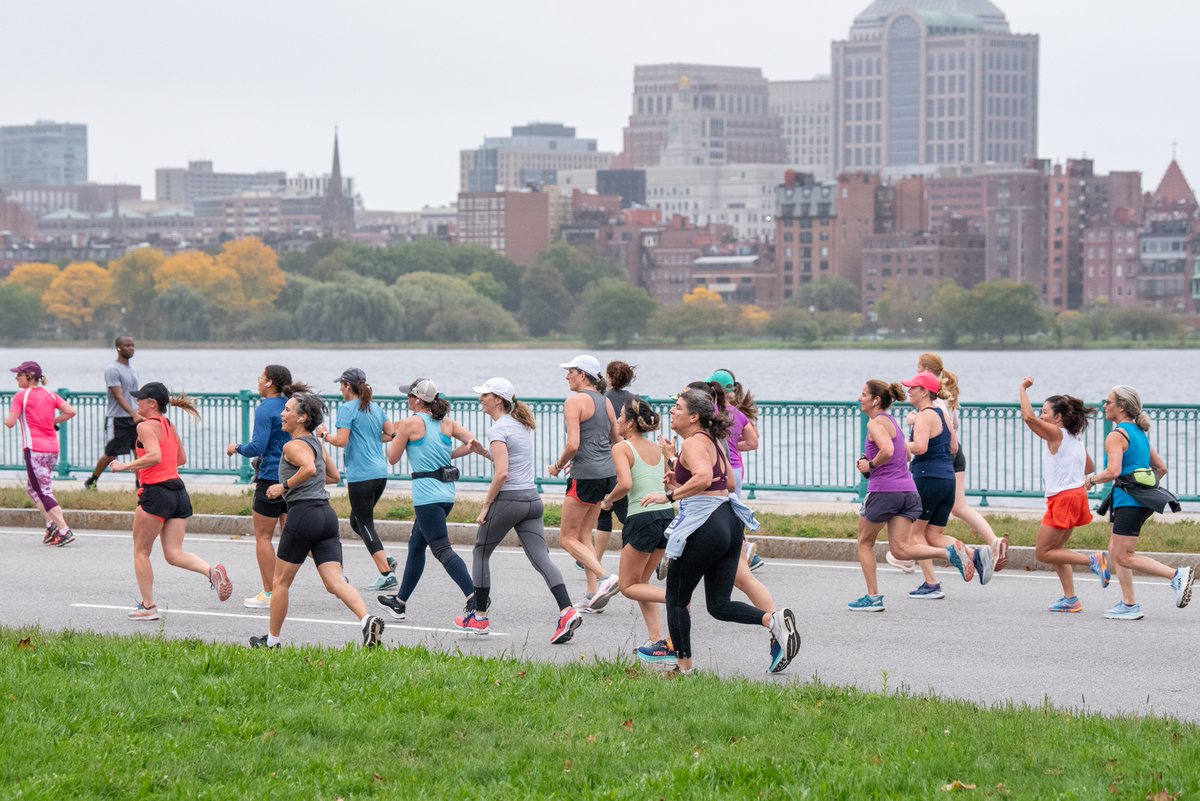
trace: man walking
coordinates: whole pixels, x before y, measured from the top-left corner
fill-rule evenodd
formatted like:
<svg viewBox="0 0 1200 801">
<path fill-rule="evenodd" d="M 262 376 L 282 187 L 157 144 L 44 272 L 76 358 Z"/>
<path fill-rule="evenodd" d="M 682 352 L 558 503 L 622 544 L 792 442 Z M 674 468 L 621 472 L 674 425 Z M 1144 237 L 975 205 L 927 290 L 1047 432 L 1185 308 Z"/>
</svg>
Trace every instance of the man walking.
<svg viewBox="0 0 1200 801">
<path fill-rule="evenodd" d="M 84 483 L 84 489 L 94 491 L 99 477 L 117 457 L 133 452 L 136 439 L 136 426 L 143 419 L 137 414 L 131 393 L 139 388 L 140 384 L 137 372 L 129 365 L 136 349 L 134 341 L 130 336 L 120 336 L 115 341 L 117 358 L 105 371 L 104 376 L 108 394 L 106 421 L 106 432 L 109 437 L 103 455 L 96 464 L 92 474 Z"/>
</svg>

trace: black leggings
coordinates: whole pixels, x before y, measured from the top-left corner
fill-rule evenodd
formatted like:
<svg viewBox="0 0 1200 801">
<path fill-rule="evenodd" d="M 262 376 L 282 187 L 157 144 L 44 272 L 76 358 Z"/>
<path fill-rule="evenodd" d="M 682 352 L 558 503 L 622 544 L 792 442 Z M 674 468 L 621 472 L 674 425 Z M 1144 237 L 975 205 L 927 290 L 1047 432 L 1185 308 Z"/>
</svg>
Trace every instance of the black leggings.
<svg viewBox="0 0 1200 801">
<path fill-rule="evenodd" d="M 693 592 L 703 577 L 708 613 L 717 620 L 761 626 L 765 612 L 746 603 L 730 600 L 744 539 L 744 526 L 728 502 L 720 506 L 687 540 L 683 553 L 671 563 L 666 582 L 666 606 L 668 629 L 677 657 L 692 658 L 690 638 L 691 619 L 687 608 L 691 601 Z"/>
<path fill-rule="evenodd" d="M 387 480 L 382 478 L 346 483 L 351 510 L 349 522 L 353 531 L 359 535 L 372 555 L 383 550 L 383 545 L 375 529 L 374 510 L 385 489 Z"/>
<path fill-rule="evenodd" d="M 453 507 L 453 503 L 433 503 L 414 506 L 415 518 L 408 543 L 407 554 L 402 581 L 396 596 L 400 601 L 407 602 L 422 576 L 425 565 L 425 551 L 427 546 L 466 597 L 473 592 L 472 580 L 464 561 L 453 549 L 449 539 L 446 519 Z"/>
</svg>

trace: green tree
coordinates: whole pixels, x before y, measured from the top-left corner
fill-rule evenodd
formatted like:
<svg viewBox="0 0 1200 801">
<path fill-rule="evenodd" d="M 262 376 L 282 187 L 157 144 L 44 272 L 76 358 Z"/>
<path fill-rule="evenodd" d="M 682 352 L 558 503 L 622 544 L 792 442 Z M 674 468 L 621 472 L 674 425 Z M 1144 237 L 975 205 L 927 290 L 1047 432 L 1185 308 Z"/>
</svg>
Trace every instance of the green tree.
<svg viewBox="0 0 1200 801">
<path fill-rule="evenodd" d="M 479 296 L 466 281 L 455 276 L 425 272 L 416 272 L 401 276 L 391 290 L 393 295 L 405 310 L 405 337 L 410 340 L 419 341 L 429 338 L 428 328 L 438 312 L 446 308 L 460 306 Z"/>
<path fill-rule="evenodd" d="M 711 331 L 708 322 L 696 313 L 690 305 L 680 302 L 664 307 L 660 307 L 651 318 L 650 327 L 653 332 L 661 336 L 671 338 L 675 344 L 682 344 L 689 340 L 711 335 Z"/>
<path fill-rule="evenodd" d="M 503 295 L 494 299 L 511 312 L 517 313 L 521 306 L 521 287 L 522 271 L 520 267 L 502 255 L 489 249 L 473 245 L 460 245 L 450 249 L 450 254 L 454 273 L 461 276 L 469 276 L 479 273 L 488 275 L 503 287 Z M 490 297 L 487 293 L 480 292 Z"/>
<path fill-rule="evenodd" d="M 404 336 L 405 307 L 385 285 L 374 279 L 359 278 L 342 282 L 333 293 L 319 283 L 306 290 L 296 313 L 298 337 L 312 341 L 333 342 L 395 342 Z"/>
<path fill-rule="evenodd" d="M 947 348 L 954 347 L 960 338 L 971 330 L 973 322 L 978 319 L 971 294 L 950 280 L 944 280 L 937 285 L 932 297 L 925 304 L 926 324 L 938 334 L 939 346 Z M 915 299 L 915 303 L 921 303 L 921 299 Z"/>
<path fill-rule="evenodd" d="M 922 297 L 915 287 L 902 281 L 893 280 L 889 282 L 876 302 L 875 309 L 877 321 L 892 332 L 902 332 L 918 330 L 928 301 Z"/>
<path fill-rule="evenodd" d="M 168 286 L 159 294 L 154 302 L 155 311 L 164 322 L 164 334 L 167 339 L 179 341 L 207 341 L 213 339 L 214 329 L 214 316 L 211 304 L 203 294 L 182 283 L 176 283 Z"/>
<path fill-rule="evenodd" d="M 9 339 L 38 339 L 42 328 L 44 311 L 41 299 L 37 293 L 19 285 L 7 284 L 0 284 L 0 336 Z"/>
<path fill-rule="evenodd" d="M 438 310 L 434 315 L 426 330 L 427 336 L 432 340 L 455 342 L 482 342 L 517 339 L 520 335 L 520 331 L 512 315 L 493 301 L 478 295 Z"/>
<path fill-rule="evenodd" d="M 503 303 L 506 295 L 506 288 L 490 273 L 482 271 L 475 271 L 465 276 L 466 283 L 479 295 L 497 303 Z"/>
<path fill-rule="evenodd" d="M 1007 336 L 1016 335 L 1022 343 L 1030 335 L 1049 329 L 1052 325 L 1049 315 L 1039 307 L 1037 288 L 1029 284 L 1021 284 L 1005 279 L 981 283 L 971 290 L 971 312 L 979 330 L 1003 344 Z"/>
<path fill-rule="evenodd" d="M 552 264 L 538 263 L 526 269 L 522 278 L 521 321 L 530 335 L 537 337 L 546 336 L 552 332 L 562 332 L 567 330 L 574 305 L 573 297 L 564 284 L 561 273 Z"/>
<path fill-rule="evenodd" d="M 1117 332 L 1133 340 L 1160 339 L 1173 338 L 1179 335 L 1181 328 L 1181 322 L 1179 318 L 1165 311 L 1141 307 L 1132 307 L 1118 310 L 1112 314 L 1113 326 Z"/>
<path fill-rule="evenodd" d="M 784 306 L 776 309 L 771 313 L 771 318 L 766 327 L 767 334 L 776 336 L 785 341 L 798 341 L 806 343 L 815 342 L 821 335 L 820 327 L 814 316 L 805 310 L 790 306 Z"/>
<path fill-rule="evenodd" d="M 321 286 L 330 292 L 336 292 L 337 285 L 332 283 L 324 283 L 297 273 L 286 273 L 286 282 L 283 289 L 276 299 L 274 304 L 275 308 L 294 316 L 306 292 L 310 287 Z"/>
<path fill-rule="evenodd" d="M 304 251 L 294 251 L 283 254 L 280 258 L 280 266 L 283 271 L 291 275 L 312 276 L 316 266 L 321 260 L 346 244 L 338 240 L 330 239 L 321 239 L 311 243 Z"/>
<path fill-rule="evenodd" d="M 290 313 L 276 308 L 266 308 L 251 312 L 236 319 L 232 332 L 234 338 L 239 342 L 250 341 L 275 342 L 296 339 L 297 329 L 294 316 Z"/>
<path fill-rule="evenodd" d="M 121 311 L 125 329 L 145 338 L 150 331 L 157 332 L 159 319 L 154 302 L 158 296 L 155 286 L 155 273 L 165 261 L 165 255 L 160 249 L 144 247 L 135 249 L 109 264 L 108 271 L 111 277 L 114 301 Z"/>
<path fill-rule="evenodd" d="M 816 311 L 829 312 L 833 311 L 858 312 L 861 307 L 859 289 L 855 284 L 841 277 L 823 277 L 800 285 L 793 297 L 791 304 L 804 309 L 814 307 Z"/>
<path fill-rule="evenodd" d="M 584 321 L 584 336 L 589 346 L 595 346 L 611 335 L 617 348 L 626 348 L 633 336 L 645 332 L 649 321 L 658 306 L 645 290 L 615 279 L 603 279 L 589 288 L 583 296 Z"/>
<path fill-rule="evenodd" d="M 535 265 L 550 266 L 557 270 L 562 278 L 563 284 L 572 297 L 579 297 L 591 285 L 605 278 L 621 278 L 621 270 L 614 261 L 595 251 L 578 249 L 561 240 L 554 243 L 536 256 Z"/>
<path fill-rule="evenodd" d="M 863 316 L 857 313 L 833 310 L 816 312 L 815 318 L 820 331 L 821 338 L 828 340 L 849 337 L 861 328 L 863 324 Z"/>
</svg>

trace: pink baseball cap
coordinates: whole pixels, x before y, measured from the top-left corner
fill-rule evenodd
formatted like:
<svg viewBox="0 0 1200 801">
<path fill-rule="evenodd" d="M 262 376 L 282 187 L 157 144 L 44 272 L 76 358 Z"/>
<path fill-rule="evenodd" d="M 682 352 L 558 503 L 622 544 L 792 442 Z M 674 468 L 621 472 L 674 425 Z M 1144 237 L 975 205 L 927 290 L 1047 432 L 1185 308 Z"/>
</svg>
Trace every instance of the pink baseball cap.
<svg viewBox="0 0 1200 801">
<path fill-rule="evenodd" d="M 928 371 L 923 371 L 916 374 L 912 379 L 900 382 L 906 387 L 920 387 L 926 389 L 930 394 L 935 396 L 940 392 L 942 387 L 939 379 L 932 373 Z"/>
<path fill-rule="evenodd" d="M 25 374 L 36 380 L 40 380 L 43 376 L 42 369 L 38 363 L 34 361 L 26 361 L 15 367 L 10 368 L 10 372 L 18 374 Z"/>
</svg>

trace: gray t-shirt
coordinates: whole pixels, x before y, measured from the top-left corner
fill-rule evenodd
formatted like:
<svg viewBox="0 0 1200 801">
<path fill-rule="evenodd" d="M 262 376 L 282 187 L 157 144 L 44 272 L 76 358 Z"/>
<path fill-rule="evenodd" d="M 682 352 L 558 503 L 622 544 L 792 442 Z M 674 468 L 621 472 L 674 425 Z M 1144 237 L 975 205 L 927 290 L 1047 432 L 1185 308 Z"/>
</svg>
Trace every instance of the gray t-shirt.
<svg viewBox="0 0 1200 801">
<path fill-rule="evenodd" d="M 487 434 L 489 445 L 494 442 L 502 442 L 506 444 L 508 455 L 508 476 L 500 491 L 535 489 L 534 476 L 532 432 L 510 415 L 504 415 L 494 422 Z"/>
<path fill-rule="evenodd" d="M 114 361 L 104 372 L 105 387 L 120 387 L 130 407 L 136 409 L 136 403 L 130 393 L 137 390 L 140 384 L 137 372 L 129 365 Z M 116 401 L 109 393 L 107 400 L 107 418 L 127 418 L 132 417 Z"/>
</svg>

